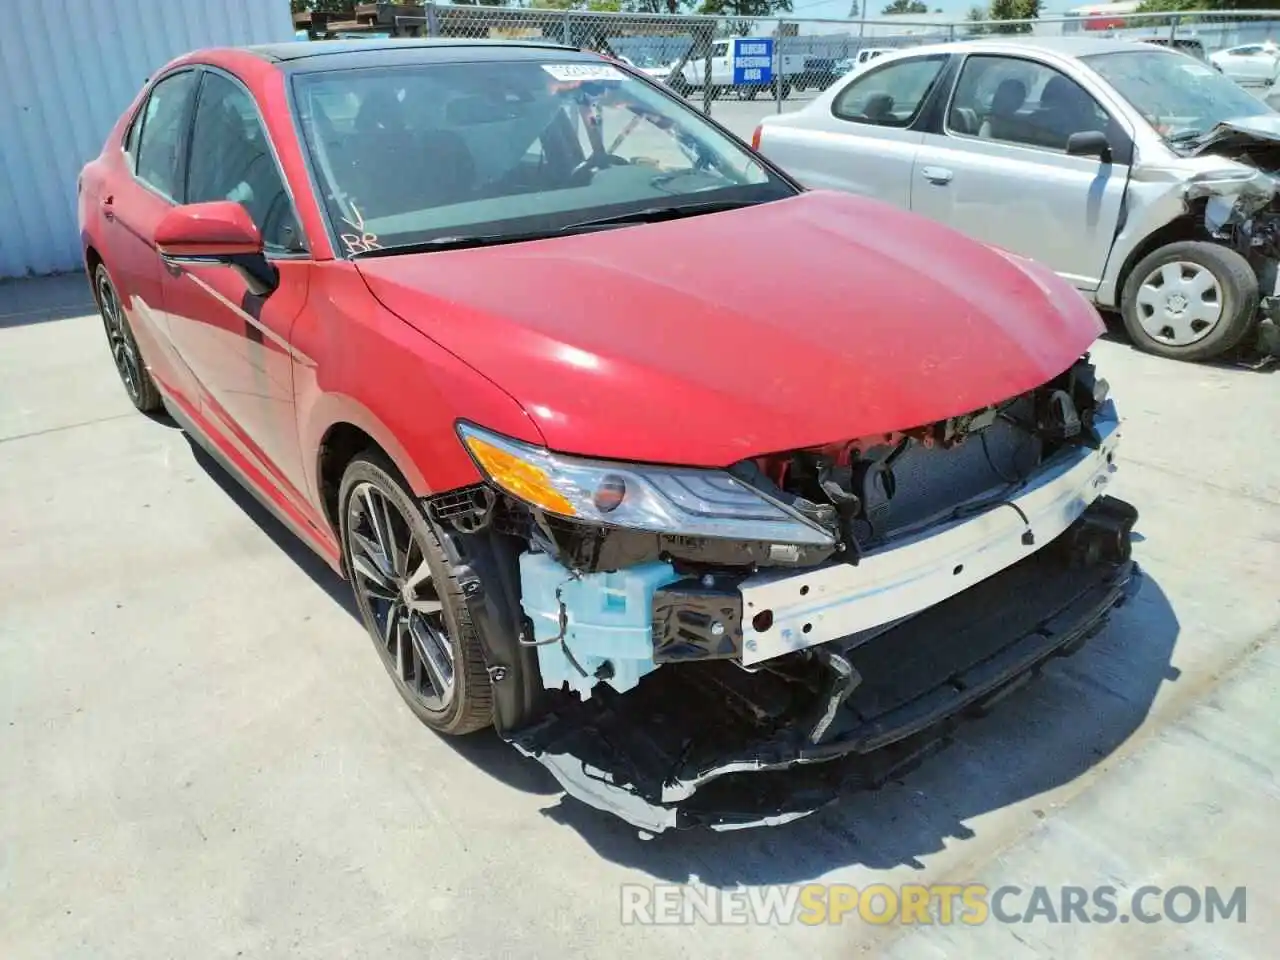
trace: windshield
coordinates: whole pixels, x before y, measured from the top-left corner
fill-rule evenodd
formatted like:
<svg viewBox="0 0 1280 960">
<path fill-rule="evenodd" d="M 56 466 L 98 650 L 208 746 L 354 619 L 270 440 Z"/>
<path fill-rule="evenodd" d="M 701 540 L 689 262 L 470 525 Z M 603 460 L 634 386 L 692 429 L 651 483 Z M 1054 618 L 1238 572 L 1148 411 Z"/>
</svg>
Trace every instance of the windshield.
<svg viewBox="0 0 1280 960">
<path fill-rule="evenodd" d="M 1083 61 L 1117 90 L 1163 137 L 1172 142 L 1190 142 L 1209 131 L 1222 121 L 1272 113 L 1272 109 L 1212 67 L 1182 54 L 1152 50 L 1111 53 L 1081 57 Z"/>
<path fill-rule="evenodd" d="M 437 63 L 299 74 L 295 79 L 294 100 L 328 216 L 348 255 L 436 241 L 455 242 L 470 237 L 526 239 L 535 234 L 561 231 L 589 220 L 660 208 L 668 214 L 673 208 L 761 202 L 793 195 L 796 190 L 770 172 L 752 152 L 726 137 L 681 102 L 616 67 L 598 60 Z"/>
</svg>

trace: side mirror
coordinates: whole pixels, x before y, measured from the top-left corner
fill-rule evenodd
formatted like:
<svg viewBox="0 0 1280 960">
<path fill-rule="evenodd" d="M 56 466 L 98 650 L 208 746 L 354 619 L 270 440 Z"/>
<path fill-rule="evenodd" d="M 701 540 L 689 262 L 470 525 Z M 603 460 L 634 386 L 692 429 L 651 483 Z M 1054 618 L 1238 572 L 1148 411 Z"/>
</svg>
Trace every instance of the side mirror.
<svg viewBox="0 0 1280 960">
<path fill-rule="evenodd" d="M 1110 163 L 1112 159 L 1112 151 L 1106 134 L 1097 130 L 1077 132 L 1069 136 L 1066 145 L 1066 154 L 1074 156 L 1097 156 L 1102 162 Z"/>
<path fill-rule="evenodd" d="M 230 201 L 216 201 L 179 206 L 169 211 L 158 224 L 155 238 L 158 251 L 167 265 L 177 267 L 187 264 L 218 264 L 230 266 L 242 275 L 253 294 L 262 297 L 276 288 L 278 281 L 277 270 L 266 260 L 261 234 L 242 204 Z"/>
</svg>

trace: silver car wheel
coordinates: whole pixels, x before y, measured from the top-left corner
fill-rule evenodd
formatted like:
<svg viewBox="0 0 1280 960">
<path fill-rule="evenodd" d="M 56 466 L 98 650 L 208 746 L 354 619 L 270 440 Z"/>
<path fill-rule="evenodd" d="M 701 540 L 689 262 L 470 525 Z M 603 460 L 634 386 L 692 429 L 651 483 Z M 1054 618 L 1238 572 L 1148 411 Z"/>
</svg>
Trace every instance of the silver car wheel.
<svg viewBox="0 0 1280 960">
<path fill-rule="evenodd" d="M 1171 346 L 1185 346 L 1200 341 L 1213 330 L 1222 318 L 1224 306 L 1221 285 L 1212 272 L 1203 265 L 1188 261 L 1179 261 L 1162 265 L 1151 272 L 1143 281 L 1137 295 L 1138 319 L 1143 329 L 1154 339 Z"/>
<path fill-rule="evenodd" d="M 438 713 L 450 705 L 455 693 L 454 652 L 444 617 L 443 604 L 422 546 L 395 502 L 373 483 L 364 482 L 355 487 L 349 499 L 346 532 L 357 602 L 369 615 L 381 653 L 406 688 L 427 709 Z"/>
</svg>

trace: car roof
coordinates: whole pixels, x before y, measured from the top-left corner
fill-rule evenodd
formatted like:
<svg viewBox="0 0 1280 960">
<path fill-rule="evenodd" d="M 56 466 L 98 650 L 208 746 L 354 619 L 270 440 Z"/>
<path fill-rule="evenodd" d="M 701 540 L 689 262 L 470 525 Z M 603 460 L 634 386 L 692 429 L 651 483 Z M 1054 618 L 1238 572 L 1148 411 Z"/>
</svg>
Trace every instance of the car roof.
<svg viewBox="0 0 1280 960">
<path fill-rule="evenodd" d="M 244 46 L 237 49 L 277 64 L 293 66 L 307 66 L 321 60 L 325 69 L 340 67 L 368 65 L 367 61 L 382 62 L 416 62 L 435 60 L 492 60 L 523 59 L 554 51 L 571 59 L 596 57 L 574 48 L 551 42 L 527 41 L 501 41 L 460 38 L 388 38 L 384 39 L 355 39 L 316 41 L 293 41 L 269 44 Z"/>
<path fill-rule="evenodd" d="M 1109 38 L 1071 37 L 981 37 L 972 39 L 946 43 L 933 44 L 926 47 L 902 48 L 899 52 L 954 52 L 987 51 L 1004 48 L 1026 51 L 1037 51 L 1075 58 L 1110 53 L 1119 53 L 1129 51 L 1160 51 L 1162 47 L 1141 41 L 1147 38 L 1133 40 Z M 1166 53 L 1175 53 L 1167 48 L 1163 48 Z"/>
</svg>

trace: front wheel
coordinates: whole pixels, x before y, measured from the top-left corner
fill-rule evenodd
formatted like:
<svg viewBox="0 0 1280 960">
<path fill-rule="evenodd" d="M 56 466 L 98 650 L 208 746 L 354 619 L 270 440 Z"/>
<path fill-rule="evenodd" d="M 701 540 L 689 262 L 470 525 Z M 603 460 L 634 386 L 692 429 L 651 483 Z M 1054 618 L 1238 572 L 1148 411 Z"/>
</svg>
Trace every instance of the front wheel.
<svg viewBox="0 0 1280 960">
<path fill-rule="evenodd" d="M 346 469 L 340 487 L 340 530 L 344 568 L 350 578 L 360 616 L 401 697 L 426 725 L 444 734 L 460 735 L 490 726 L 493 715 L 492 691 L 477 633 L 450 565 L 425 514 L 384 456 L 362 453 Z"/>
<path fill-rule="evenodd" d="M 1259 300 L 1259 286 L 1255 271 L 1244 257 L 1228 247 L 1204 241 L 1181 241 L 1161 247 L 1140 261 L 1127 278 L 1121 297 L 1121 314 L 1126 328 L 1135 345 L 1147 352 L 1175 359 L 1198 361 L 1219 357 L 1239 344 L 1255 326 Z"/>
</svg>

